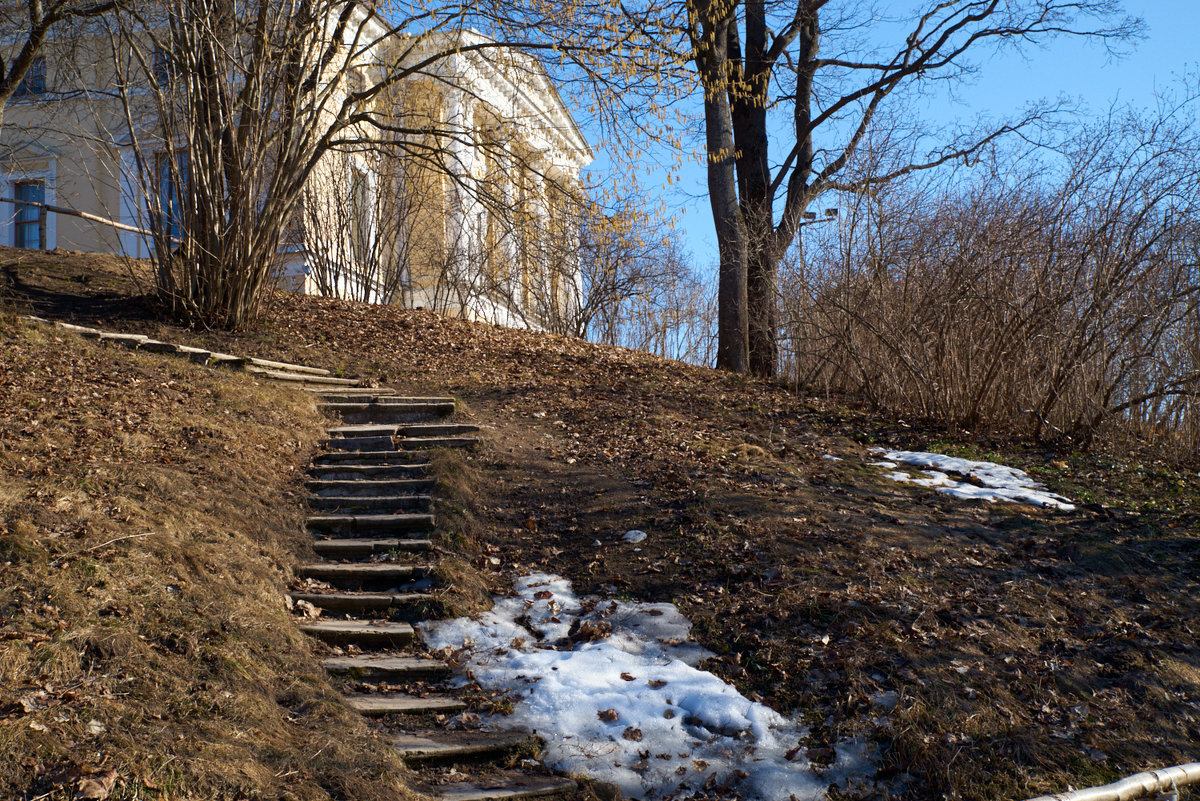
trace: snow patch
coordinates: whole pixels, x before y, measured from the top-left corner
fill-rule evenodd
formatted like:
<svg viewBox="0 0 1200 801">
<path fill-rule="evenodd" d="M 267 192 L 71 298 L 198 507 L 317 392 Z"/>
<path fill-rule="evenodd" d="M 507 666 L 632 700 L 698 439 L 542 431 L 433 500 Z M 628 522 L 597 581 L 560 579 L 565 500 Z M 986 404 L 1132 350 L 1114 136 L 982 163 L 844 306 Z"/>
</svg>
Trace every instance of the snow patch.
<svg viewBox="0 0 1200 801">
<path fill-rule="evenodd" d="M 496 599 L 494 608 L 477 619 L 426 622 L 419 625 L 430 649 L 452 649 L 482 687 L 509 692 L 516 699 L 512 715 L 487 717 L 487 726 L 537 731 L 547 741 L 546 763 L 561 771 L 581 773 L 619 785 L 630 798 L 660 798 L 701 789 L 708 783 L 725 786 L 747 799 L 821 799 L 832 782 L 844 783 L 867 774 L 869 746 L 855 741 L 839 746 L 835 763 L 821 774 L 807 761 L 802 743 L 808 732 L 803 725 L 741 695 L 735 688 L 696 666 L 711 653 L 689 639 L 691 623 L 672 605 L 576 598 L 570 583 L 558 576 L 537 573 L 516 580 L 514 597 Z"/>
<path fill-rule="evenodd" d="M 623 540 L 630 543 L 639 543 L 643 541 L 647 538 L 646 532 L 639 530 L 628 530 L 622 537 Z"/>
<path fill-rule="evenodd" d="M 826 461 L 837 462 L 842 461 L 842 458 L 831 454 L 825 454 L 821 457 Z"/>
<path fill-rule="evenodd" d="M 1028 504 L 1071 512 L 1076 508 L 1067 498 L 1050 492 L 1041 484 L 1033 480 L 1022 470 L 984 461 L 974 461 L 927 452 L 897 451 L 876 447 L 871 451 L 882 454 L 887 461 L 872 463 L 889 470 L 903 464 L 932 469 L 921 470 L 922 478 L 903 471 L 890 472 L 887 477 L 895 481 L 932 488 L 955 497 L 990 501 L 1005 501 Z M 979 484 L 953 479 L 949 474 L 971 477 Z"/>
</svg>

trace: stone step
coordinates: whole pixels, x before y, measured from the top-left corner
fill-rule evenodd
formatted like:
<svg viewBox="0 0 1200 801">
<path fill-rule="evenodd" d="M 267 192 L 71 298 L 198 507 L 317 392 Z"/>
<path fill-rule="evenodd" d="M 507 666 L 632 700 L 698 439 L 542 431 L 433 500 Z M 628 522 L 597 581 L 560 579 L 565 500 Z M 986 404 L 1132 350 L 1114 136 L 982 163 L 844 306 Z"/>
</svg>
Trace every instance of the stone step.
<svg viewBox="0 0 1200 801">
<path fill-rule="evenodd" d="M 448 764 L 499 760 L 518 752 L 535 753 L 543 746 L 540 738 L 527 732 L 452 731 L 433 729 L 423 729 L 394 735 L 388 739 L 405 761 L 411 764 Z"/>
<path fill-rule="evenodd" d="M 349 706 L 365 716 L 379 716 L 391 714 L 424 714 L 436 712 L 453 713 L 466 709 L 466 704 L 459 699 L 442 695 L 434 695 L 421 697 L 398 693 L 382 695 L 349 695 L 343 696 Z"/>
<path fill-rule="evenodd" d="M 398 514 L 350 515 L 315 515 L 307 518 L 306 525 L 311 531 L 333 536 L 353 537 L 358 534 L 373 534 L 383 536 L 395 535 L 404 532 L 425 532 L 433 529 L 435 525 L 435 517 L 431 514 Z"/>
<path fill-rule="evenodd" d="M 187 358 L 191 361 L 203 365 L 208 365 L 212 359 L 213 355 L 211 351 L 205 349 L 182 345 L 175 345 L 175 354 Z"/>
<path fill-rule="evenodd" d="M 393 451 L 358 452 L 354 451 L 326 451 L 314 457 L 313 465 L 319 467 L 334 465 L 352 464 L 374 466 L 386 466 L 428 464 L 430 458 L 424 455 L 409 453 L 402 453 L 397 450 Z"/>
<path fill-rule="evenodd" d="M 361 497 L 365 498 L 427 494 L 436 487 L 436 480 L 427 478 L 378 479 L 367 477 L 362 479 L 322 480 L 310 480 L 306 482 L 306 488 L 319 497 Z"/>
<path fill-rule="evenodd" d="M 339 511 L 349 513 L 429 513 L 433 507 L 432 497 L 428 495 L 393 495 L 372 497 L 368 496 L 325 496 L 311 497 L 306 501 L 311 509 L 323 511 Z"/>
<path fill-rule="evenodd" d="M 335 539 L 315 540 L 312 544 L 313 549 L 318 555 L 332 559 L 358 559 L 393 552 L 418 552 L 432 550 L 433 546 L 431 539 L 399 539 L 393 538 L 361 539 Z"/>
<path fill-rule="evenodd" d="M 296 568 L 296 575 L 303 578 L 310 578 L 337 584 L 350 583 L 358 584 L 371 583 L 386 583 L 409 582 L 429 575 L 430 568 L 425 565 L 386 563 L 321 563 L 302 564 Z"/>
<path fill-rule="evenodd" d="M 378 409 L 388 409 L 395 410 L 395 407 L 413 407 L 417 410 L 427 410 L 431 408 L 450 411 L 454 410 L 456 402 L 452 397 L 425 397 L 403 396 L 394 394 L 364 395 L 346 395 L 344 399 L 332 394 L 322 396 L 317 406 L 330 407 L 332 411 L 343 411 L 343 407 L 348 411 L 366 411 Z"/>
<path fill-rule="evenodd" d="M 92 338 L 98 337 L 101 332 L 100 330 L 86 326 L 82 326 L 61 321 L 54 321 L 53 325 L 58 328 L 73 332 L 81 336 Z M 27 315 L 22 318 L 44 324 L 50 324 L 50 321 L 30 315 Z"/>
<path fill-rule="evenodd" d="M 305 373 L 298 373 L 247 365 L 246 371 L 263 377 L 270 380 L 315 386 L 326 386 L 353 387 L 359 384 L 358 379 L 349 379 Z"/>
<path fill-rule="evenodd" d="M 248 358 L 217 352 L 211 352 L 207 361 L 207 365 L 225 367 L 232 369 L 241 369 L 248 363 Z"/>
<path fill-rule="evenodd" d="M 339 481 L 354 482 L 376 480 L 411 480 L 428 474 L 430 468 L 427 464 L 337 464 L 313 465 L 309 471 L 319 481 Z M 412 461 L 413 457 L 408 454 L 401 454 L 409 458 L 400 461 Z"/>
<path fill-rule="evenodd" d="M 326 611 L 346 613 L 353 612 L 390 612 L 398 614 L 407 619 L 416 621 L 430 617 L 430 613 L 437 604 L 430 595 L 423 593 L 375 593 L 371 592 L 325 593 L 311 593 L 293 592 L 288 595 L 295 601 L 305 601 Z"/>
<path fill-rule="evenodd" d="M 442 403 L 417 403 L 391 402 L 386 397 L 370 403 L 318 403 L 318 411 L 332 417 L 337 417 L 347 423 L 404 423 L 435 419 L 452 415 L 456 409 L 453 401 Z"/>
<path fill-rule="evenodd" d="M 379 648 L 400 647 L 412 642 L 414 635 L 414 629 L 410 624 L 390 621 L 348 620 L 317 620 L 297 623 L 299 629 L 306 634 L 328 643 L 341 644 L 352 644 L 366 648 Z"/>
<path fill-rule="evenodd" d="M 447 784 L 428 789 L 429 794 L 443 801 L 520 801 L 524 799 L 545 798 L 565 795 L 578 789 L 573 780 L 557 777 L 533 777 L 505 770 L 501 775 L 489 776 L 487 781 L 454 783 Z"/>
<path fill-rule="evenodd" d="M 149 339 L 140 343 L 137 347 L 138 350 L 147 352 L 170 355 L 178 354 L 181 347 L 175 344 Z"/>
<path fill-rule="evenodd" d="M 459 436 L 479 432 L 479 427 L 471 424 L 451 423 L 372 423 L 341 426 L 328 429 L 327 432 L 334 441 L 338 438 L 353 439 L 383 437 L 434 437 Z"/>
<path fill-rule="evenodd" d="M 397 446 L 391 435 L 384 435 L 380 436 L 344 437 L 334 437 L 320 441 L 320 446 L 324 449 L 331 452 L 338 452 L 345 451 L 363 453 L 393 452 L 397 450 Z"/>
<path fill-rule="evenodd" d="M 357 439 L 383 437 L 391 437 L 396 435 L 399 424 L 358 424 L 327 428 L 327 433 L 331 439 L 343 438 L 348 439 Z"/>
<path fill-rule="evenodd" d="M 274 361 L 250 357 L 248 363 L 256 367 L 265 368 L 270 370 L 316 376 L 332 376 L 331 372 L 327 369 L 308 366 L 284 362 Z"/>
<path fill-rule="evenodd" d="M 335 388 L 315 386 L 306 389 L 320 402 L 356 402 L 366 399 L 378 399 L 394 397 L 398 394 L 395 390 L 387 387 L 353 387 Z"/>
<path fill-rule="evenodd" d="M 150 340 L 148 336 L 136 334 L 128 334 L 113 332 L 100 332 L 97 338 L 100 342 L 120 345 L 131 349 L 135 349 L 144 343 Z"/>
<path fill-rule="evenodd" d="M 441 448 L 474 448 L 478 443 L 478 439 L 474 437 L 427 437 L 425 438 L 405 438 L 397 440 L 398 447 L 405 451 L 411 451 Z"/>
<path fill-rule="evenodd" d="M 369 681 L 383 681 L 394 684 L 423 680 L 436 680 L 448 677 L 451 673 L 450 667 L 443 661 L 423 657 L 395 656 L 372 654 L 333 657 L 322 660 L 322 666 L 326 671 L 336 674 L 345 674 L 358 679 Z"/>
<path fill-rule="evenodd" d="M 479 426 L 473 424 L 457 423 L 414 423 L 414 424 L 401 424 L 398 429 L 398 435 L 407 438 L 418 437 L 447 437 L 462 436 L 479 432 Z"/>
</svg>

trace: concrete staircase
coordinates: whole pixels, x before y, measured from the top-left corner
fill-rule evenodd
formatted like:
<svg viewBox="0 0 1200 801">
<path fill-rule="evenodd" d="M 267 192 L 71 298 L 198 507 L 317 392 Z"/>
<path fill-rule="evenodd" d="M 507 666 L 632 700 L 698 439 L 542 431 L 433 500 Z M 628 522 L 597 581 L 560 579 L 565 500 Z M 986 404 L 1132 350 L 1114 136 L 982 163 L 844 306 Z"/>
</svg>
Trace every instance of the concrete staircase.
<svg viewBox="0 0 1200 801">
<path fill-rule="evenodd" d="M 310 469 L 308 527 L 317 559 L 296 569 L 300 585 L 289 595 L 298 610 L 306 602 L 323 610 L 318 619 L 297 621 L 300 629 L 330 648 L 324 666 L 342 686 L 348 704 L 375 723 L 421 780 L 414 789 L 447 801 L 479 801 L 565 797 L 577 790 L 574 782 L 551 773 L 535 761 L 542 743 L 530 733 L 482 731 L 444 724 L 470 706 L 447 683 L 454 673 L 450 666 L 424 653 L 412 624 L 441 615 L 441 610 L 432 593 L 436 580 L 433 571 L 437 482 L 429 476 L 428 451 L 433 448 L 469 448 L 475 446 L 477 427 L 453 422 L 454 399 L 402 397 L 387 389 L 320 385 L 297 378 L 288 380 L 317 394 L 319 409 L 336 419 Z"/>
</svg>

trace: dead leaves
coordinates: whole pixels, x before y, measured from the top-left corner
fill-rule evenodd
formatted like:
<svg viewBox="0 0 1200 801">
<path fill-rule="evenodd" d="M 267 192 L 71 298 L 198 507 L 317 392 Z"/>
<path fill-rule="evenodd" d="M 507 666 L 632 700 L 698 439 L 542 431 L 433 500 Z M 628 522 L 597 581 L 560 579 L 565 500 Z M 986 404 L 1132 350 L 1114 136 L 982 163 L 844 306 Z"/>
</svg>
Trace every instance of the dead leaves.
<svg viewBox="0 0 1200 801">
<path fill-rule="evenodd" d="M 597 716 L 600 721 L 608 723 L 618 722 L 619 716 L 615 709 L 610 708 L 608 709 L 597 711 Z"/>
<path fill-rule="evenodd" d="M 94 776 L 80 778 L 77 782 L 75 797 L 76 801 L 103 801 L 109 797 L 119 777 L 118 773 L 114 768 Z"/>
</svg>

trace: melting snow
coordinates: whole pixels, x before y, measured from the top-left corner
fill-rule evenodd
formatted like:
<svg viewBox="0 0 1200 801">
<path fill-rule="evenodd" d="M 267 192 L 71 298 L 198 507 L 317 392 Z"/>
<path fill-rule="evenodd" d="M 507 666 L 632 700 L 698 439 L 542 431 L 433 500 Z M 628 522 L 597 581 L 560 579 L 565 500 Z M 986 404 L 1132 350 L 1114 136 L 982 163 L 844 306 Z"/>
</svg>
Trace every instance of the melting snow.
<svg viewBox="0 0 1200 801">
<path fill-rule="evenodd" d="M 881 453 L 887 461 L 875 462 L 874 466 L 892 469 L 902 464 L 933 468 L 919 471 L 925 475 L 919 478 L 905 471 L 890 472 L 887 477 L 895 481 L 929 487 L 958 498 L 1024 503 L 1071 512 L 1075 507 L 1067 498 L 1051 493 L 1021 470 L 985 461 L 974 461 L 927 452 L 895 451 L 872 447 L 873 452 Z M 953 479 L 949 474 L 967 476 L 977 481 L 979 485 Z"/>
<path fill-rule="evenodd" d="M 625 532 L 622 538 L 625 541 L 631 543 L 639 543 L 647 538 L 646 532 L 639 530 L 630 530 Z"/>
<path fill-rule="evenodd" d="M 830 783 L 863 775 L 868 763 L 865 744 L 853 742 L 837 748 L 837 762 L 821 776 L 812 769 L 800 744 L 808 732 L 802 725 L 740 695 L 735 688 L 696 666 L 711 653 L 689 640 L 690 622 L 672 605 L 577 599 L 569 582 L 555 575 L 537 574 L 516 580 L 516 597 L 496 599 L 495 607 L 477 620 L 430 621 L 420 625 L 429 648 L 462 650 L 461 659 L 483 687 L 511 692 L 517 698 L 512 715 L 487 718 L 489 726 L 534 730 L 547 741 L 546 763 L 560 770 L 585 774 L 619 785 L 627 797 L 662 798 L 677 792 L 699 790 L 709 781 L 727 785 L 748 799 L 822 799 Z"/>
</svg>

